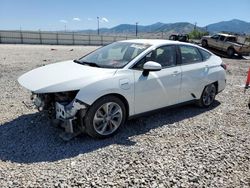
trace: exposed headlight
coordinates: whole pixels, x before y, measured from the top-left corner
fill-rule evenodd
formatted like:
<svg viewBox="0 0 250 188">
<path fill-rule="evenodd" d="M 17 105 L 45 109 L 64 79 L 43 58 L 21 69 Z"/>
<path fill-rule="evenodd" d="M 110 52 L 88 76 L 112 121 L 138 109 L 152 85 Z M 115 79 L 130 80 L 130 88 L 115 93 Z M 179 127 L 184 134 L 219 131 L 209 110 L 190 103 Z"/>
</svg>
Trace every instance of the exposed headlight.
<svg viewBox="0 0 250 188">
<path fill-rule="evenodd" d="M 33 103 L 38 110 L 41 111 L 42 111 L 45 105 L 43 98 L 41 96 L 34 94 L 31 95 L 31 101 L 32 99 Z"/>
<path fill-rule="evenodd" d="M 80 101 L 76 99 L 74 99 L 70 104 L 66 105 L 65 106 L 61 104 L 58 102 L 55 103 L 56 111 L 56 119 L 66 119 L 73 118 L 80 109 L 85 109 L 88 107 L 85 104 Z"/>
</svg>

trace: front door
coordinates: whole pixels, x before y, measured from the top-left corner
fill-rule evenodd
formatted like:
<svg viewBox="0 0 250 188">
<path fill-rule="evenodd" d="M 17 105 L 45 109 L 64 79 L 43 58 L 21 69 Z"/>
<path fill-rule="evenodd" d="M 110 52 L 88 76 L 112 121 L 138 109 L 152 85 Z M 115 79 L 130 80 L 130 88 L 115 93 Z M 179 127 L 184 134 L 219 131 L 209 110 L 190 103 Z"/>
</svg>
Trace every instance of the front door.
<svg viewBox="0 0 250 188">
<path fill-rule="evenodd" d="M 209 44 L 208 45 L 213 48 L 219 49 L 218 45 L 219 41 L 219 37 L 221 36 L 218 35 L 213 35 L 209 41 Z"/>
<path fill-rule="evenodd" d="M 150 53 L 145 57 L 135 66 L 134 71 L 135 102 L 135 114 L 137 114 L 157 109 L 167 106 L 175 104 L 179 102 L 179 96 L 181 81 L 181 67 L 176 65 L 176 48 L 173 44 L 168 46 L 165 46 L 158 48 Z M 154 61 L 162 65 L 162 70 L 158 71 L 150 71 L 148 75 L 144 76 L 142 68 L 144 63 L 148 61 Z"/>
</svg>

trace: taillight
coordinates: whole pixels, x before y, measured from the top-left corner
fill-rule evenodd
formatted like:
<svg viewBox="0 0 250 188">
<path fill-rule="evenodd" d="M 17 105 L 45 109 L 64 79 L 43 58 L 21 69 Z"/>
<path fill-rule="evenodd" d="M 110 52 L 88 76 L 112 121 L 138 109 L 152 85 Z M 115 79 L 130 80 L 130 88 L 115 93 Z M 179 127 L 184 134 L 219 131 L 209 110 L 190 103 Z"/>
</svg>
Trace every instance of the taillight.
<svg viewBox="0 0 250 188">
<path fill-rule="evenodd" d="M 227 70 L 227 65 L 223 63 L 221 63 L 221 67 L 225 70 Z"/>
</svg>

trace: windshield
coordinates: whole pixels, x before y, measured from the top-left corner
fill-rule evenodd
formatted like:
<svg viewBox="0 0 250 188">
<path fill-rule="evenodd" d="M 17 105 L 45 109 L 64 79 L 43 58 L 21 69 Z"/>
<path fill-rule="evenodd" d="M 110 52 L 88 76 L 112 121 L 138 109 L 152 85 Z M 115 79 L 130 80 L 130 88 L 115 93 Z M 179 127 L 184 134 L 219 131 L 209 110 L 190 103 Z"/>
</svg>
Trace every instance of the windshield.
<svg viewBox="0 0 250 188">
<path fill-rule="evenodd" d="M 122 42 L 116 42 L 98 49 L 95 51 L 81 58 L 77 61 L 76 60 L 77 63 L 86 64 L 93 66 L 107 68 L 122 68 L 141 53 L 147 49 L 150 45 L 140 43 Z"/>
</svg>

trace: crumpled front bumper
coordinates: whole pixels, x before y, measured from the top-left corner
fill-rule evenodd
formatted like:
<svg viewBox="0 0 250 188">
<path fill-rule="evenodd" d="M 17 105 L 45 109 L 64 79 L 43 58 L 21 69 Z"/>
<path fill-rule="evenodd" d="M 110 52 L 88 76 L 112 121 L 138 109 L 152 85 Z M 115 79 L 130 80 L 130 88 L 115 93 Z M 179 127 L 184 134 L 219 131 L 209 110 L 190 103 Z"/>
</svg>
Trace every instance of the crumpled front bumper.
<svg viewBox="0 0 250 188">
<path fill-rule="evenodd" d="M 56 113 L 56 119 L 65 120 L 73 118 L 80 109 L 85 109 L 88 107 L 80 101 L 76 99 L 74 99 L 70 104 L 66 105 L 64 105 L 58 102 L 55 103 Z"/>
<path fill-rule="evenodd" d="M 87 109 L 87 105 L 86 105 L 82 102 L 76 99 L 74 99 L 70 104 L 66 105 L 64 105 L 58 102 L 55 103 L 56 117 L 56 119 L 62 121 L 61 126 L 65 128 L 65 132 L 67 133 L 74 134 L 78 134 L 79 130 L 79 128 L 76 132 L 73 125 L 73 121 L 76 121 L 77 119 L 76 115 L 79 110 L 82 112 Z M 81 113 L 81 117 L 85 116 L 83 115 L 85 114 Z"/>
</svg>

